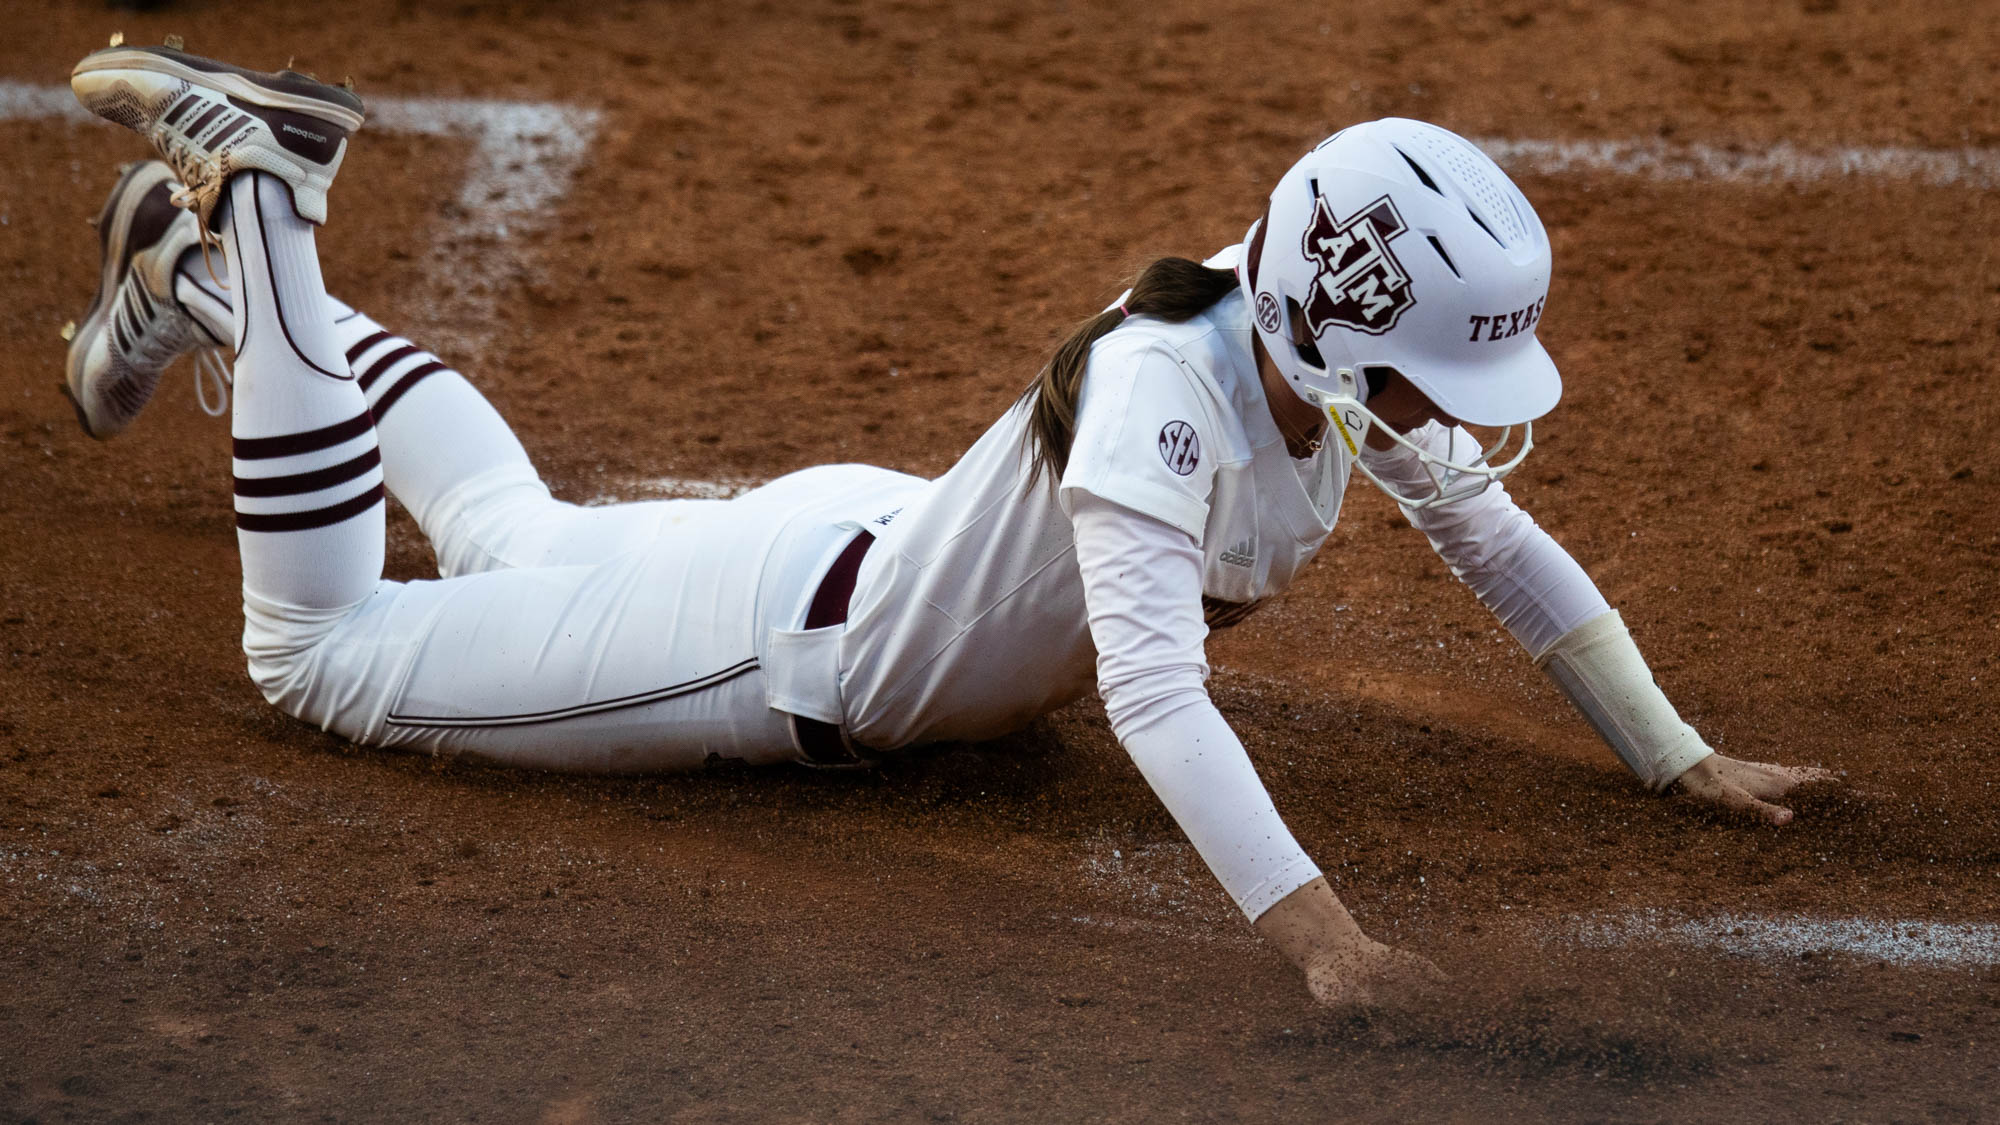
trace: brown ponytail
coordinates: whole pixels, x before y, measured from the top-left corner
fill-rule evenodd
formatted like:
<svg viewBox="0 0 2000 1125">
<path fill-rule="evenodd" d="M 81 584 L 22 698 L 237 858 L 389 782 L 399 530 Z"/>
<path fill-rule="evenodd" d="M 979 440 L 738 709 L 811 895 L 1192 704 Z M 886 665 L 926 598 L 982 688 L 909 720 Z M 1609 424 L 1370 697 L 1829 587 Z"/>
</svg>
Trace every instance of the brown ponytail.
<svg viewBox="0 0 2000 1125">
<path fill-rule="evenodd" d="M 1075 431 L 1076 409 L 1091 346 L 1132 316 L 1150 316 L 1178 324 L 1201 314 L 1238 286 L 1234 271 L 1213 269 L 1184 258 L 1168 257 L 1155 260 L 1140 274 L 1122 308 L 1110 309 L 1081 324 L 1057 349 L 1053 357 L 1021 395 L 1023 401 L 1033 400 L 1026 438 L 1034 456 L 1031 483 L 1047 470 L 1053 488 L 1065 471 Z"/>
</svg>

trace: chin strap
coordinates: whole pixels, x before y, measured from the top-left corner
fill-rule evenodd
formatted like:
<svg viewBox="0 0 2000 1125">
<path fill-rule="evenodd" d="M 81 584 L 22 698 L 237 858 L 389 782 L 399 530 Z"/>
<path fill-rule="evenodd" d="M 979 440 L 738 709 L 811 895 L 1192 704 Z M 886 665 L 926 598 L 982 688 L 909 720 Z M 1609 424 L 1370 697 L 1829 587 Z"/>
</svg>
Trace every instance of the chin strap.
<svg viewBox="0 0 2000 1125">
<path fill-rule="evenodd" d="M 1536 661 L 1581 712 L 1633 773 L 1652 790 L 1661 793 L 1686 771 L 1714 752 L 1691 726 L 1682 721 L 1657 684 L 1616 610 L 1587 621 L 1555 641 Z"/>
<path fill-rule="evenodd" d="M 1339 436 L 1357 468 L 1402 507 L 1415 511 L 1477 495 L 1512 473 L 1534 448 L 1533 422 L 1522 424 L 1520 444 L 1505 461 L 1497 461 L 1513 439 L 1514 427 L 1505 427 L 1491 446 L 1482 448 L 1473 440 L 1460 455 L 1456 430 L 1448 442 L 1446 455 L 1440 456 L 1383 423 L 1364 403 L 1355 371 L 1342 367 L 1336 371 L 1337 389 L 1305 388 L 1303 396 L 1326 414 L 1333 432 Z M 1361 455 L 1370 434 L 1379 432 L 1413 457 L 1424 478 L 1413 493 L 1380 477 Z"/>
</svg>

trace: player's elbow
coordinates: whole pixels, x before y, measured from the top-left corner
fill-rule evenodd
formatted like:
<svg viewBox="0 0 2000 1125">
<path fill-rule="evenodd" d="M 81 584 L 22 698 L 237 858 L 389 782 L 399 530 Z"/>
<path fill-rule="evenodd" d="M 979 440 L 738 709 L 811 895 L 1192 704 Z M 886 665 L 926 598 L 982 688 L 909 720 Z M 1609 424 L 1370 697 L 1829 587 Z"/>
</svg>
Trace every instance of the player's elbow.
<svg viewBox="0 0 2000 1125">
<path fill-rule="evenodd" d="M 1526 512 L 1509 504 L 1506 509 L 1492 513 L 1486 520 L 1456 526 L 1450 536 L 1430 535 L 1435 552 L 1448 563 L 1455 575 L 1477 588 L 1482 577 L 1504 571 L 1512 558 L 1541 529 Z"/>
</svg>

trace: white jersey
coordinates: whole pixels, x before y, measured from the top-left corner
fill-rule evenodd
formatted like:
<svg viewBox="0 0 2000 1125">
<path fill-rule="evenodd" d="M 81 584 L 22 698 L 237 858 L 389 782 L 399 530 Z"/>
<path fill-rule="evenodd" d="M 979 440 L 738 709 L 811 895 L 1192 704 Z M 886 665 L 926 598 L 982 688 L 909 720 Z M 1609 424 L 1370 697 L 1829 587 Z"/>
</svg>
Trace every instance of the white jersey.
<svg viewBox="0 0 2000 1125">
<path fill-rule="evenodd" d="M 1097 342 L 1090 356 L 1069 463 L 1057 491 L 1045 478 L 1031 482 L 1026 405 L 1017 403 L 951 470 L 870 527 L 880 539 L 863 563 L 839 659 L 848 735 L 861 745 L 883 749 L 930 741 L 997 737 L 1089 691 L 1095 683 L 1095 661 L 1070 514 L 1075 492 L 1086 492 L 1179 529 L 1199 542 L 1204 558 L 1203 599 L 1211 626 L 1231 624 L 1291 583 L 1334 526 L 1349 470 L 1344 450 L 1328 447 L 1307 463 L 1291 459 L 1267 407 L 1251 349 L 1252 330 L 1242 296 L 1234 293 L 1182 325 L 1136 316 Z"/>
</svg>

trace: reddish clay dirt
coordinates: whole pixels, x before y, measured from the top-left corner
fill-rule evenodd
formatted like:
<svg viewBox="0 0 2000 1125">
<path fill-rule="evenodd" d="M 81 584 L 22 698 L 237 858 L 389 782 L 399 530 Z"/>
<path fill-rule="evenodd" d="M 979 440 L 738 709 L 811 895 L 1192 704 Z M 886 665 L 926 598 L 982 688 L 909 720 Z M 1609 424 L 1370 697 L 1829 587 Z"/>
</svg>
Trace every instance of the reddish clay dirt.
<svg viewBox="0 0 2000 1125">
<path fill-rule="evenodd" d="M 1641 792 L 1378 494 L 1358 484 L 1340 530 L 1298 590 L 1212 643 L 1216 688 L 1294 828 L 1371 931 L 1432 956 L 1456 979 L 1452 996 L 1418 1012 L 1323 1012 L 1232 911 L 1110 738 L 1097 705 L 1081 704 L 1004 743 L 916 752 L 863 775 L 783 770 L 608 781 L 507 773 L 352 749 L 273 712 L 243 676 L 224 425 L 196 412 L 182 371 L 131 434 L 101 446 L 80 435 L 58 393 L 61 325 L 95 283 L 89 217 L 138 141 L 107 126 L 0 121 L 7 389 L 0 403 L 0 1119 L 25 1120 L 1443 1120 L 1982 1119 L 2000 1090 L 2000 969 L 1902 968 L 1846 955 L 1767 960 L 1645 944 L 1590 950 L 1558 939 L 1575 916 L 1631 909 L 1983 922 L 2000 896 L 2000 794 L 1995 793 L 1996 346 L 2000 211 L 1990 191 L 1857 178 L 1790 186 L 1523 174 L 1556 240 L 1557 282 L 1542 330 L 1569 388 L 1514 489 L 1621 607 L 1681 709 L 1726 753 L 1840 768 L 1846 786 L 1803 796 L 1784 831 L 1731 823 Z M 474 341 L 452 356 L 508 414 L 562 496 L 584 499 L 644 477 L 760 477 L 835 459 L 937 473 L 1002 409 L 1057 337 L 1157 253 L 1202 254 L 1236 239 L 1295 154 L 1342 122 L 1397 112 L 1476 135 L 1798 146 L 2000 146 L 2000 19 L 1920 4 L 1389 3 L 536 3 L 179 4 L 144 17 L 54 0 L 20 0 L 0 49 L 0 77 L 53 84 L 112 28 L 247 62 L 353 75 L 365 95 L 508 96 L 601 108 L 603 131 L 568 196 L 505 238 L 430 248 L 451 213 L 467 146 L 364 130 L 341 177 L 323 247 L 336 291 L 415 337 Z M 499 260 L 495 320 L 453 318 L 458 272 Z M 392 574 L 422 575 L 427 552 L 398 516 Z"/>
</svg>

